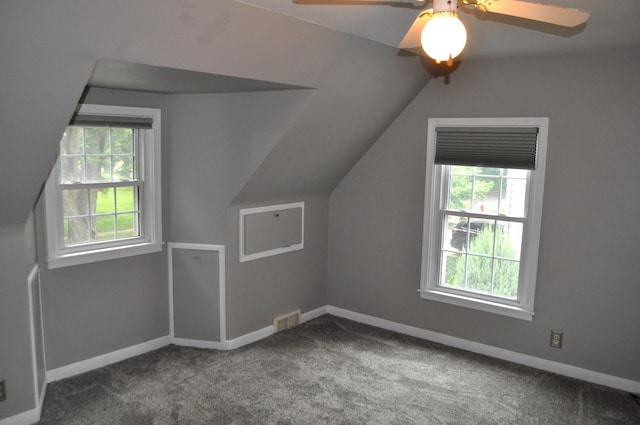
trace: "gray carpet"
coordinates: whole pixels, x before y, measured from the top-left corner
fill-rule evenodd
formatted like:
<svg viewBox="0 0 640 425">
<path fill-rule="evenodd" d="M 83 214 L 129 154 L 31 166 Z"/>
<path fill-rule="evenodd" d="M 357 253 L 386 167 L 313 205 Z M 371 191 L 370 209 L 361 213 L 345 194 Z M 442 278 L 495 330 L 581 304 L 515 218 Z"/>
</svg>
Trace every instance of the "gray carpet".
<svg viewBox="0 0 640 425">
<path fill-rule="evenodd" d="M 151 424 L 444 424 L 640 424 L 640 407 L 628 393 L 567 378 L 401 335 L 327 315 L 240 349 L 225 352 L 171 346 L 94 371 L 49 385 L 40 424 L 124 424 L 128 425 Z"/>
</svg>

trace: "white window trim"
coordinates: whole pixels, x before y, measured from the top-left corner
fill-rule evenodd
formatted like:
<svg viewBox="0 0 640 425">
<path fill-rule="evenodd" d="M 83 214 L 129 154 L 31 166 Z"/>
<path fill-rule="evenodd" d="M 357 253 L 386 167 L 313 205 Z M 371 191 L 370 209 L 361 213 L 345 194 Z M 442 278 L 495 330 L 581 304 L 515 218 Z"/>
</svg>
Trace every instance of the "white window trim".
<svg viewBox="0 0 640 425">
<path fill-rule="evenodd" d="M 244 208 L 239 210 L 239 262 L 245 262 L 290 252 L 304 249 L 304 202 L 297 202 L 293 203 L 265 206 L 261 207 Z M 273 211 L 279 211 L 289 209 L 296 209 L 301 208 L 301 234 L 300 242 L 284 247 L 280 247 L 251 254 L 245 254 L 245 218 L 247 215 L 256 214 Z"/>
<path fill-rule="evenodd" d="M 548 128 L 548 118 L 536 117 L 532 118 L 432 118 L 428 120 L 423 236 L 420 296 L 425 299 L 531 321 L 534 315 L 534 302 L 542 212 L 543 193 L 544 185 Z M 527 219 L 523 234 L 523 242 L 518 299 L 514 302 L 476 298 L 472 294 L 446 290 L 438 286 L 440 261 L 440 253 L 443 231 L 433 233 L 430 229 L 440 229 L 439 214 L 433 214 L 440 209 L 441 195 L 442 167 L 434 163 L 436 132 L 436 127 L 465 127 L 475 127 L 539 127 L 536 170 L 532 170 L 529 180 L 527 210 Z"/>
<path fill-rule="evenodd" d="M 121 243 L 110 241 L 104 243 L 88 244 L 86 250 L 81 250 L 76 247 L 72 249 L 65 249 L 63 241 L 64 236 L 61 228 L 62 206 L 58 182 L 60 162 L 58 158 L 45 185 L 45 202 L 48 257 L 48 269 L 64 267 L 162 251 L 161 180 L 161 110 L 154 108 L 126 107 L 106 105 L 83 105 L 75 112 L 85 115 L 98 115 L 149 118 L 153 119 L 153 125 L 147 136 L 141 152 L 143 159 L 144 185 L 145 185 L 142 209 L 142 237 L 123 240 Z"/>
</svg>

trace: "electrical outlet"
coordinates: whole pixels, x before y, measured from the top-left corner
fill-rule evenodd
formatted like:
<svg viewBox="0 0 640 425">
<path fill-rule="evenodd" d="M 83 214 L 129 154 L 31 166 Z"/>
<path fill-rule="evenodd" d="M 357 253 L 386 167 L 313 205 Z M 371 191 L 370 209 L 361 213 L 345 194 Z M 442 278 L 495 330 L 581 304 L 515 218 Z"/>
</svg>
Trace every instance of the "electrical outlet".
<svg viewBox="0 0 640 425">
<path fill-rule="evenodd" d="M 0 380 L 0 401 L 2 401 L 6 400 L 6 387 L 5 380 Z"/>
<path fill-rule="evenodd" d="M 552 330 L 551 332 L 550 345 L 551 347 L 560 349 L 562 346 L 563 333 L 559 331 Z"/>
</svg>

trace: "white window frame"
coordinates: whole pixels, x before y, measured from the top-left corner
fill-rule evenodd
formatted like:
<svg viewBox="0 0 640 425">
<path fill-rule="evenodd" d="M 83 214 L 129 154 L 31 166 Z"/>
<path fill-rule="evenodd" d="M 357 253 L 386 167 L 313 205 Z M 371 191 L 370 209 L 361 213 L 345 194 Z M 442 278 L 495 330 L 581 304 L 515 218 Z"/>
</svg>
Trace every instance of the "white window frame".
<svg viewBox="0 0 640 425">
<path fill-rule="evenodd" d="M 532 117 L 530 118 L 433 118 L 428 120 L 423 236 L 420 296 L 425 299 L 531 321 L 534 315 L 534 303 L 542 210 L 548 128 L 548 117 Z M 539 129 L 538 137 L 536 170 L 530 170 L 524 226 L 517 300 L 505 300 L 477 295 L 469 291 L 463 291 L 445 287 L 439 285 L 441 262 L 441 251 L 446 229 L 440 219 L 440 210 L 447 194 L 443 184 L 446 180 L 445 166 L 435 164 L 436 132 L 437 127 L 535 127 Z"/>
<path fill-rule="evenodd" d="M 138 151 L 142 164 L 143 195 L 139 201 L 141 213 L 140 237 L 91 243 L 68 247 L 64 246 L 62 191 L 60 184 L 60 158 L 58 158 L 45 185 L 45 205 L 48 258 L 48 268 L 51 269 L 162 251 L 161 182 L 161 109 L 87 104 L 80 107 L 76 112 L 83 115 L 132 117 L 152 119 L 152 129 L 140 129 L 144 134 Z"/>
</svg>

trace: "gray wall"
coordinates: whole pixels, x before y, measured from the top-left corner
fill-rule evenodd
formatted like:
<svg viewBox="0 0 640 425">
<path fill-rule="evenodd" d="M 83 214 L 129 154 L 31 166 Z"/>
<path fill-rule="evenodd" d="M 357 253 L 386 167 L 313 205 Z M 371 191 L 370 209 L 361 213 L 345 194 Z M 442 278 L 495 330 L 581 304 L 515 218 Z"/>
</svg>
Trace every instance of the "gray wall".
<svg viewBox="0 0 640 425">
<path fill-rule="evenodd" d="M 155 339 L 169 334 L 166 252 L 162 252 L 50 270 L 47 266 L 45 215 L 45 204 L 42 196 L 36 207 L 36 216 L 41 279 L 46 352 L 48 369 L 53 369 Z M 164 108 L 164 95 L 97 89 L 91 89 L 85 94 L 84 103 Z M 163 186 L 167 184 L 167 176 L 163 175 Z M 162 143 L 165 149 L 167 141 L 164 136 Z"/>
<path fill-rule="evenodd" d="M 532 59 L 494 60 L 463 63 L 451 77 L 450 85 L 439 79 L 432 81 L 365 155 L 333 192 L 330 206 L 328 301 L 331 305 L 481 343 L 634 380 L 640 380 L 640 340 L 637 328 L 640 319 L 637 253 L 640 167 L 640 119 L 640 51 L 634 49 L 610 53 L 586 54 Z M 431 117 L 471 117 L 476 116 L 548 116 L 550 120 L 542 228 L 534 320 L 530 322 L 420 299 L 418 293 L 420 275 L 427 119 Z M 550 329 L 565 331 L 562 350 L 549 348 Z"/>
<path fill-rule="evenodd" d="M 0 419 L 11 416 L 35 408 L 35 393 L 33 381 L 29 317 L 27 277 L 35 263 L 35 243 L 33 227 L 33 219 L 30 217 L 26 224 L 0 226 L 0 342 L 0 379 L 6 380 L 7 400 L 0 402 Z"/>
<path fill-rule="evenodd" d="M 228 338 L 232 339 L 270 325 L 275 316 L 299 309 L 304 313 L 319 307 L 326 305 L 327 241 L 328 227 L 328 195 L 316 195 L 301 198 L 273 200 L 269 205 L 305 201 L 304 234 L 304 249 L 241 263 L 239 262 L 238 233 L 238 217 L 240 208 L 259 206 L 267 204 L 235 205 L 229 210 L 229 244 L 227 248 L 227 274 L 228 278 L 227 291 L 227 328 Z"/>
<path fill-rule="evenodd" d="M 229 211 L 233 197 L 272 149 L 315 91 L 311 90 L 223 94 L 165 95 L 93 88 L 84 95 L 84 103 L 158 107 L 163 110 L 163 217 L 165 241 L 224 245 L 235 253 L 226 260 L 229 264 L 237 263 L 236 247 L 237 227 L 229 230 L 228 214 L 237 215 L 237 210 Z M 46 341 L 47 367 L 53 369 L 167 335 L 169 331 L 166 252 L 49 270 L 46 266 L 45 207 L 42 199 L 36 207 L 40 252 Z M 279 276 L 273 286 L 269 279 L 262 282 L 262 289 L 271 292 L 272 301 L 265 302 L 265 297 L 232 297 L 227 304 L 229 328 L 242 330 L 237 336 L 267 326 L 285 307 L 310 309 L 324 304 L 326 265 L 327 200 L 311 204 L 311 239 L 300 263 L 292 266 L 300 257 L 281 255 L 278 261 L 264 261 L 255 278 L 266 275 Z M 219 339 L 217 286 L 205 288 L 197 277 L 198 269 L 182 267 L 174 284 L 176 300 L 176 337 L 215 340 Z M 239 282 L 233 273 L 242 266 L 227 268 L 227 284 L 232 295 L 246 292 L 246 282 Z M 202 266 L 208 270 L 217 269 L 218 262 L 201 252 Z M 197 304 L 190 303 L 190 317 L 184 317 L 184 302 L 198 298 L 201 302 Z M 206 289 L 212 295 L 206 303 L 199 292 Z M 263 314 L 252 314 L 256 303 Z M 212 328 L 204 327 L 203 322 L 213 322 Z M 256 265 L 246 266 L 254 271 Z"/>
<path fill-rule="evenodd" d="M 305 201 L 305 250 L 243 263 L 238 263 L 238 206 L 232 203 L 233 197 L 269 153 L 314 92 L 297 90 L 289 91 L 232 94 L 180 95 L 168 96 L 167 105 L 168 136 L 171 141 L 166 153 L 170 178 L 167 187 L 169 225 L 168 232 L 170 242 L 217 244 L 226 245 L 227 299 L 227 337 L 231 339 L 268 326 L 275 315 L 300 308 L 306 311 L 326 304 L 327 196 L 310 194 L 296 199 L 274 199 L 268 204 L 277 204 L 296 201 Z M 200 310 L 199 315 L 206 316 L 208 312 Z M 253 207 L 259 204 L 247 204 L 242 207 Z"/>
<path fill-rule="evenodd" d="M 234 196 L 277 143 L 313 93 L 312 89 L 288 91 L 220 94 L 180 95 L 168 96 L 166 121 L 169 144 L 163 154 L 167 162 L 168 179 L 166 189 L 168 205 L 167 209 L 170 224 L 167 230 L 167 241 L 174 242 L 204 243 L 224 245 L 227 238 L 227 210 Z"/>
<path fill-rule="evenodd" d="M 2 147 L 0 158 L 0 199 L 10 199 L 0 211 L 0 224 L 23 223 L 34 203 L 56 151 L 59 139 L 97 60 L 108 59 L 317 88 L 327 93 L 288 143 L 289 148 L 271 160 L 264 172 L 279 177 L 275 183 L 255 188 L 243 198 L 250 203 L 260 194 L 267 199 L 281 194 L 283 187 L 290 191 L 296 187 L 281 184 L 286 178 L 287 151 L 304 137 L 313 137 L 316 152 L 313 173 L 296 168 L 297 180 L 308 188 L 322 184 L 327 191 L 326 179 L 336 183 L 375 138 L 362 137 L 382 130 L 428 80 L 417 57 L 398 56 L 396 49 L 232 0 L 157 3 L 153 0 L 94 2 L 88 5 L 83 0 L 34 1 L 28 4 L 18 0 L 3 0 L 0 19 L 0 57 L 4 58 L 0 82 L 0 127 L 6 140 L 21 140 Z M 348 136 L 326 149 L 318 129 L 324 132 L 331 128 L 335 120 Z M 28 117 L 39 116 L 37 127 Z M 342 148 L 339 156 L 332 156 L 336 148 Z M 361 118 L 368 114 L 376 115 L 369 120 Z M 20 187 L 8 182 L 21 180 Z M 261 175 L 253 183 L 265 182 Z"/>
</svg>

